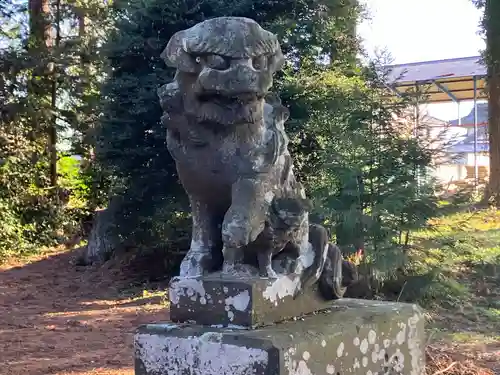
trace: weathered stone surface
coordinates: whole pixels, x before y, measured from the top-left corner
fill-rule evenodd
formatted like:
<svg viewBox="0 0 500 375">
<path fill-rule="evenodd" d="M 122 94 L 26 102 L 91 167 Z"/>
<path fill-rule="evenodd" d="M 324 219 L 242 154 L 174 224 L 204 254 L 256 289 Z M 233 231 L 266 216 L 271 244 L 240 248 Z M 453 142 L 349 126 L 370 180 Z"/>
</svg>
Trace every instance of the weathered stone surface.
<svg viewBox="0 0 500 375">
<path fill-rule="evenodd" d="M 381 374 L 422 375 L 424 371 L 424 316 L 416 305 L 344 299 L 336 302 L 330 311 L 306 317 L 302 320 L 287 322 L 254 330 L 242 330 L 194 325 L 156 324 L 140 327 L 135 337 L 136 375 L 262 375 L 318 375 L 335 374 L 370 375 Z"/>
<path fill-rule="evenodd" d="M 260 278 L 220 277 L 212 275 L 202 278 L 176 278 L 172 280 L 169 290 L 170 308 L 170 317 L 173 322 L 192 322 L 200 325 L 254 327 L 277 322 L 311 313 L 315 311 L 332 307 L 332 302 L 324 300 L 319 294 L 317 288 L 312 288 L 305 291 L 294 300 L 293 295 L 295 284 L 299 282 L 299 277 L 292 275 L 285 276 L 278 279 Z"/>
<path fill-rule="evenodd" d="M 179 178 L 190 199 L 193 223 L 190 249 L 180 265 L 180 275 L 184 277 L 199 277 L 209 273 L 222 271 L 229 275 L 244 275 L 249 267 L 257 268 L 262 276 L 275 277 L 279 271 L 274 268 L 276 258 L 286 258 L 290 267 L 285 272 L 299 275 L 301 281 L 294 284 L 296 294 L 318 282 L 325 298 L 335 299 L 343 295 L 341 262 L 333 246 L 328 243 L 328 233 L 324 227 L 309 225 L 309 212 L 311 208 L 302 185 L 295 176 L 284 123 L 289 117 L 289 111 L 271 91 L 273 76 L 283 65 L 284 59 L 277 36 L 265 30 L 253 20 L 240 17 L 219 17 L 206 20 L 188 29 L 179 31 L 172 36 L 161 56 L 169 66 L 177 68 L 173 81 L 160 87 L 158 94 L 163 111 L 162 122 L 167 132 L 167 146 L 176 164 Z"/>
</svg>

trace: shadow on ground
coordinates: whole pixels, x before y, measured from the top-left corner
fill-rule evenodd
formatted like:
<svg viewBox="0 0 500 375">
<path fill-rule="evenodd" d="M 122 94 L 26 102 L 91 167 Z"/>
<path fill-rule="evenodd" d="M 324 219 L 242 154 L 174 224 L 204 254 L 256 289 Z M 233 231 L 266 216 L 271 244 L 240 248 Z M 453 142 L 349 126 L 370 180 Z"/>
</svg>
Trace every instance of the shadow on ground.
<svg viewBox="0 0 500 375">
<path fill-rule="evenodd" d="M 133 375 L 133 356 L 132 339 L 135 328 L 141 324 L 168 320 L 168 311 L 159 293 L 143 293 L 144 288 L 132 283 L 121 265 L 111 261 L 101 267 L 78 267 L 79 251 L 56 251 L 45 256 L 33 259 L 29 262 L 0 266 L 0 373 L 8 375 Z M 439 227 L 444 233 L 433 233 L 422 239 L 422 249 L 426 251 L 425 266 L 435 268 L 438 282 L 428 292 L 440 306 L 432 311 L 429 342 L 441 346 L 461 346 L 452 352 L 479 360 L 492 368 L 500 364 L 500 234 L 497 218 L 485 215 L 478 217 L 467 214 L 460 224 L 464 228 L 456 228 L 457 221 L 447 221 Z M 419 283 L 427 280 L 414 277 L 396 285 L 394 297 L 402 301 L 413 301 L 417 298 L 408 292 L 419 290 Z M 476 230 L 468 223 L 472 220 L 480 222 L 482 230 Z M 445 285 L 446 277 L 454 283 Z M 435 288 L 442 284 L 444 288 Z"/>
<path fill-rule="evenodd" d="M 462 231 L 459 227 L 450 233 L 436 236 L 426 243 L 424 247 L 428 250 L 428 259 L 439 272 L 443 285 L 441 289 L 434 287 L 437 305 L 434 309 L 429 324 L 429 341 L 442 351 L 444 350 L 455 361 L 469 361 L 488 368 L 500 375 L 500 229 L 496 228 L 480 230 L 465 227 Z"/>
<path fill-rule="evenodd" d="M 133 355 L 132 340 L 134 330 L 138 325 L 168 319 L 167 308 L 158 294 L 136 295 L 119 267 L 77 267 L 78 251 L 53 253 L 26 264 L 10 264 L 0 268 L 0 353 L 1 373 L 11 375 L 44 375 L 53 374 L 64 375 L 75 374 L 125 375 L 132 374 Z"/>
</svg>

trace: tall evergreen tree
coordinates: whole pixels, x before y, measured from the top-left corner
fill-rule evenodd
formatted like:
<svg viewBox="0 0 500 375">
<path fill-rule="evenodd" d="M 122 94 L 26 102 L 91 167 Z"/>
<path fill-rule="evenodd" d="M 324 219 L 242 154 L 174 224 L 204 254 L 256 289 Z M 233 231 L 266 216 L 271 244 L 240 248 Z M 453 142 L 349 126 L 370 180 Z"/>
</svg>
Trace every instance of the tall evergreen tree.
<svg viewBox="0 0 500 375">
<path fill-rule="evenodd" d="M 316 204 L 314 219 L 330 227 L 338 242 L 346 246 L 365 247 L 386 270 L 396 268 L 405 257 L 388 257 L 383 254 L 404 255 L 410 231 L 423 225 L 435 208 L 432 188 L 418 183 L 419 177 L 416 171 L 431 166 L 431 154 L 417 142 L 396 131 L 393 118 L 402 114 L 408 103 L 404 101 L 387 102 L 383 78 L 373 67 L 362 67 L 356 56 L 361 49 L 354 31 L 362 10 L 356 1 L 330 0 L 228 2 L 211 0 L 200 3 L 181 2 L 167 3 L 156 0 L 116 3 L 116 28 L 105 48 L 110 64 L 110 70 L 104 87 L 97 163 L 109 189 L 110 209 L 105 221 L 112 223 L 117 240 L 112 247 L 150 249 L 160 246 L 165 248 L 164 259 L 175 261 L 171 256 L 189 245 L 189 221 L 187 201 L 177 178 L 174 164 L 165 146 L 165 131 L 159 123 L 161 112 L 155 89 L 172 78 L 174 73 L 158 57 L 173 33 L 215 16 L 244 16 L 252 18 L 279 36 L 286 58 L 285 69 L 275 78 L 275 88 L 292 115 L 286 125 L 297 173 Z"/>
<path fill-rule="evenodd" d="M 486 40 L 486 49 L 483 56 L 487 66 L 487 79 L 489 122 L 489 144 L 490 166 L 490 173 L 489 182 L 485 194 L 485 200 L 493 203 L 496 207 L 500 207 L 500 2 L 493 0 L 476 0 L 475 4 L 484 11 L 482 22 L 482 27 Z"/>
<path fill-rule="evenodd" d="M 52 244 L 62 239 L 65 229 L 73 228 L 86 205 L 85 197 L 86 185 L 79 175 L 77 163 L 66 157 L 61 145 L 76 143 L 74 134 L 88 119 L 77 106 L 91 105 L 90 97 L 97 97 L 97 90 L 91 91 L 96 80 L 92 77 L 82 86 L 81 51 L 82 44 L 75 27 L 77 9 L 84 6 L 95 20 L 102 19 L 102 14 L 94 9 L 103 8 L 100 0 L 85 0 L 70 3 L 59 1 L 29 0 L 2 2 L 0 9 L 0 100 L 2 104 L 0 114 L 0 217 L 0 254 L 3 249 L 13 253 L 21 251 L 26 247 Z M 99 61 L 95 53 L 89 55 L 92 61 Z"/>
<path fill-rule="evenodd" d="M 219 16 L 242 16 L 252 18 L 280 36 L 289 64 L 286 75 L 308 66 L 320 66 L 319 59 L 330 58 L 332 65 L 354 60 L 358 49 L 353 31 L 358 18 L 357 2 L 336 0 L 318 1 L 292 1 L 278 2 L 266 0 L 249 2 L 210 0 L 202 3 L 186 1 L 180 1 L 167 3 L 157 0 L 139 1 L 117 2 L 115 8 L 116 28 L 105 47 L 111 69 L 104 90 L 103 114 L 99 128 L 100 140 L 97 156 L 98 166 L 109 183 L 116 232 L 120 238 L 121 246 L 127 247 L 142 244 L 149 246 L 156 244 L 171 245 L 178 233 L 173 233 L 173 227 L 187 230 L 186 224 L 180 225 L 179 221 L 188 222 L 185 213 L 189 211 L 184 193 L 178 182 L 174 164 L 165 146 L 165 131 L 159 123 L 161 112 L 156 94 L 156 88 L 172 79 L 174 72 L 166 66 L 159 56 L 169 39 L 175 32 L 189 27 L 208 18 Z M 283 89 L 284 75 L 277 79 L 277 89 Z M 300 116 L 292 130 L 298 131 L 300 127 Z"/>
</svg>

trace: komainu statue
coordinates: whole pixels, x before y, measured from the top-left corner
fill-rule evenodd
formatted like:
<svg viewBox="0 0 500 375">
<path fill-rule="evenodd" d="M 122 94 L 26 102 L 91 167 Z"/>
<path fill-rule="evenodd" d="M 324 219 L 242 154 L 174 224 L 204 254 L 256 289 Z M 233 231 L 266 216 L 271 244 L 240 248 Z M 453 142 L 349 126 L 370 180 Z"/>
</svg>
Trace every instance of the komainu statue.
<svg viewBox="0 0 500 375">
<path fill-rule="evenodd" d="M 250 19 L 235 17 L 222 17 L 210 19 L 173 35 L 161 56 L 168 65 L 177 69 L 174 81 L 159 88 L 158 93 L 164 113 L 161 121 L 167 129 L 167 146 L 176 163 L 179 177 L 190 199 L 193 223 L 191 246 L 181 265 L 180 276 L 194 277 L 216 272 L 233 275 L 257 275 L 274 278 L 291 273 L 298 275 L 295 296 L 304 288 L 318 282 L 323 298 L 332 299 L 341 297 L 352 271 L 348 262 L 343 261 L 339 249 L 328 241 L 328 234 L 322 226 L 309 224 L 308 215 L 311 207 L 303 188 L 294 175 L 293 162 L 287 147 L 288 139 L 283 126 L 289 115 L 277 96 L 270 92 L 274 73 L 282 68 L 284 58 L 277 37 Z"/>
</svg>

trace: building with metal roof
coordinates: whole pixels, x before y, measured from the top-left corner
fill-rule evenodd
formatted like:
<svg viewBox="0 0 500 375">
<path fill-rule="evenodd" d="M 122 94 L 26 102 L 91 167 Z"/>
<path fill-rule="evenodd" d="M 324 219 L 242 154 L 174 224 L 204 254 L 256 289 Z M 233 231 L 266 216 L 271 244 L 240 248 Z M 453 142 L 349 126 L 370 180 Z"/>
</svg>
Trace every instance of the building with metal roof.
<svg viewBox="0 0 500 375">
<path fill-rule="evenodd" d="M 487 97 L 484 91 L 485 85 L 485 79 L 487 72 L 480 56 L 468 57 L 440 60 L 391 65 L 386 66 L 388 74 L 388 83 L 393 90 L 398 93 L 402 93 L 417 89 L 420 92 L 426 95 L 425 102 L 430 103 L 451 102 L 449 101 L 458 102 L 466 100 L 483 99 Z"/>
<path fill-rule="evenodd" d="M 474 107 L 467 115 L 453 120 L 449 121 L 450 125 L 455 126 L 467 126 L 469 127 L 474 125 Z M 488 103 L 477 103 L 477 116 L 476 123 L 477 125 L 488 124 Z"/>
<path fill-rule="evenodd" d="M 481 164 L 481 175 L 484 168 L 489 168 L 489 161 L 487 155 L 489 148 L 487 129 L 488 117 L 488 106 L 477 101 L 487 99 L 486 86 L 486 80 L 487 70 L 480 56 L 467 57 L 391 65 L 385 66 L 388 80 L 387 84 L 392 90 L 395 95 L 401 95 L 405 93 L 415 93 L 415 104 L 418 110 L 420 104 L 429 103 L 436 103 L 455 102 L 458 110 L 462 101 L 474 100 L 474 107 L 467 116 L 458 118 L 449 123 L 449 127 L 462 128 L 463 130 L 449 147 L 447 152 L 466 156 L 462 162 L 467 165 L 473 164 L 473 176 L 475 184 L 478 184 L 479 170 Z M 461 179 L 462 172 L 457 177 Z"/>
<path fill-rule="evenodd" d="M 464 128 L 463 135 L 457 138 L 457 142 L 450 147 L 450 152 L 459 153 L 472 153 L 477 152 L 482 153 L 489 152 L 488 125 L 488 103 L 478 103 L 476 109 L 472 109 L 466 116 L 450 121 L 449 124 L 452 127 L 460 127 Z M 476 110 L 476 122 L 474 128 L 474 111 Z"/>
</svg>

